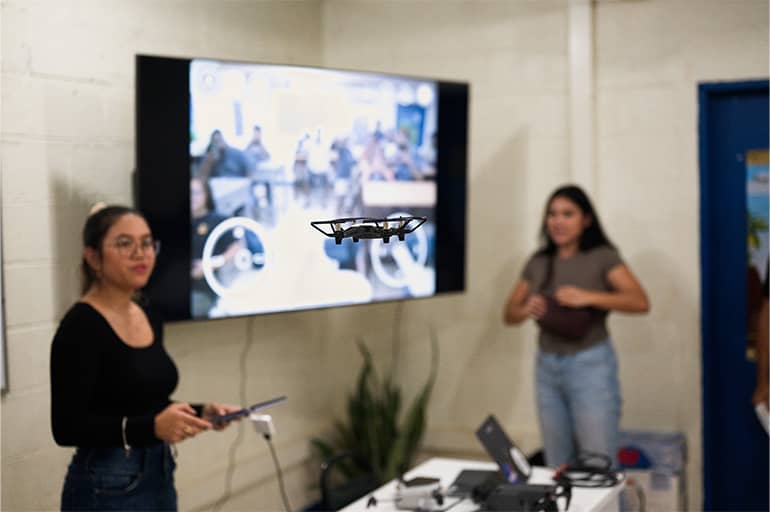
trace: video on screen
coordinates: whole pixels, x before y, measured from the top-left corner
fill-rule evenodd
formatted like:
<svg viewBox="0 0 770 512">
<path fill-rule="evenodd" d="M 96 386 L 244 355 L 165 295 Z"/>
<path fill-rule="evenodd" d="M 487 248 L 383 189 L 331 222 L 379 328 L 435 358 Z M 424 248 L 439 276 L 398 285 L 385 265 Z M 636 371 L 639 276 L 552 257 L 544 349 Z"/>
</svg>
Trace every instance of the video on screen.
<svg viewBox="0 0 770 512">
<path fill-rule="evenodd" d="M 434 81 L 378 74 L 285 66 L 194 60 L 190 63 L 190 108 L 191 314 L 195 319 L 429 296 L 436 293 L 435 262 L 436 159 L 437 152 L 438 86 Z M 309 222 L 346 217 L 381 217 L 426 216 L 428 221 L 401 241 L 343 239 L 340 244 L 313 229 Z"/>
</svg>

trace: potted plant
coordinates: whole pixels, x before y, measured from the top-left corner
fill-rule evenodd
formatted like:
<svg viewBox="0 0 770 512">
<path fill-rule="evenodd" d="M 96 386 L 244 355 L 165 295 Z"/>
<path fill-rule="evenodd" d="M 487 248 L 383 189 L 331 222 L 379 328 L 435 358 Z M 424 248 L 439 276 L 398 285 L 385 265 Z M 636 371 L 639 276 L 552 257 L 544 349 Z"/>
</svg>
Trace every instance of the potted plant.
<svg viewBox="0 0 770 512">
<path fill-rule="evenodd" d="M 350 486 L 355 488 L 350 493 L 360 495 L 400 475 L 412 466 L 425 429 L 427 407 L 436 377 L 438 362 L 438 346 L 435 335 L 431 330 L 431 365 L 427 380 L 404 414 L 402 414 L 402 392 L 393 379 L 394 369 L 392 364 L 384 379 L 380 379 L 373 364 L 371 353 L 361 339 L 357 342 L 363 361 L 354 391 L 349 394 L 347 404 L 347 418 L 343 421 L 335 420 L 333 437 L 330 441 L 314 438 L 311 442 L 324 461 L 339 460 L 338 469 Z M 326 492 L 324 478 L 322 474 L 322 495 Z"/>
</svg>

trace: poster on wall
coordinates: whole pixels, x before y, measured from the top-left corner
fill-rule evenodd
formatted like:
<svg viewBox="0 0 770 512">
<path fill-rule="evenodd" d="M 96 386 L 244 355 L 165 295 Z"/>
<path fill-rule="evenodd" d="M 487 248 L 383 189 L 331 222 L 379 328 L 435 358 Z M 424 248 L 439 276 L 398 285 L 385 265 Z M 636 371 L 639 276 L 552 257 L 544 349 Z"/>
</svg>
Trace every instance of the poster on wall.
<svg viewBox="0 0 770 512">
<path fill-rule="evenodd" d="M 749 360 L 755 360 L 755 351 L 757 318 L 762 300 L 762 285 L 768 271 L 769 241 L 768 228 L 770 224 L 768 210 L 770 205 L 768 179 L 768 166 L 769 154 L 767 149 L 748 151 L 746 155 L 747 183 L 747 275 L 746 287 L 747 291 L 747 349 L 746 353 Z"/>
</svg>

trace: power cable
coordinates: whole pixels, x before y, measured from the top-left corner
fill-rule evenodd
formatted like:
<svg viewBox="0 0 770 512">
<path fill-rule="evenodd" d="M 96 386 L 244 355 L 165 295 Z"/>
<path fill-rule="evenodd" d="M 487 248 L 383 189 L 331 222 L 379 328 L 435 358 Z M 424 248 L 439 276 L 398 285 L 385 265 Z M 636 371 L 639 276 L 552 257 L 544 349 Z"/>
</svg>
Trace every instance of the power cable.
<svg viewBox="0 0 770 512">
<path fill-rule="evenodd" d="M 238 431 L 235 439 L 229 448 L 228 459 L 228 464 L 225 477 L 225 481 L 223 494 L 217 501 L 212 512 L 218 512 L 221 508 L 229 499 L 231 495 L 232 485 L 232 479 L 235 469 L 237 451 L 243 439 L 244 429 L 244 421 L 238 421 Z M 247 356 L 253 344 L 253 336 L 255 316 L 251 316 L 248 320 L 247 325 L 247 337 L 239 361 L 239 403 L 244 404 L 248 403 L 246 399 L 247 369 Z"/>
<path fill-rule="evenodd" d="M 287 495 L 284 484 L 283 476 L 273 443 L 269 434 L 264 434 L 263 436 L 268 444 L 275 468 L 279 484 L 279 486 L 284 507 L 286 512 L 291 512 L 291 509 Z"/>
</svg>

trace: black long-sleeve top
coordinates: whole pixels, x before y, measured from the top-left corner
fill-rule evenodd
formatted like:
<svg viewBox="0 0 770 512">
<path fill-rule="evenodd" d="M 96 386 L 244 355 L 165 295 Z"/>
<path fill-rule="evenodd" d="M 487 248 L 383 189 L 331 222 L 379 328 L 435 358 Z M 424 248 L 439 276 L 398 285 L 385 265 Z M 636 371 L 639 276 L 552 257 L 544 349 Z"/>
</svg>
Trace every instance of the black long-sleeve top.
<svg viewBox="0 0 770 512">
<path fill-rule="evenodd" d="M 145 446 L 162 442 L 154 435 L 154 417 L 171 403 L 170 396 L 178 382 L 178 370 L 163 346 L 162 322 L 145 309 L 153 331 L 153 341 L 149 346 L 140 348 L 131 347 L 121 340 L 104 317 L 90 305 L 78 301 L 62 319 L 52 343 L 50 364 L 51 386 L 52 433 L 56 443 L 63 446 L 123 446 L 122 418 L 127 416 L 126 439 L 130 446 Z"/>
</svg>

